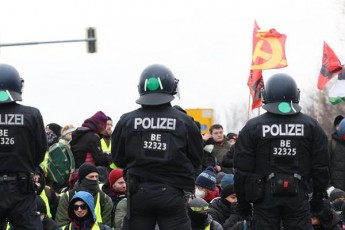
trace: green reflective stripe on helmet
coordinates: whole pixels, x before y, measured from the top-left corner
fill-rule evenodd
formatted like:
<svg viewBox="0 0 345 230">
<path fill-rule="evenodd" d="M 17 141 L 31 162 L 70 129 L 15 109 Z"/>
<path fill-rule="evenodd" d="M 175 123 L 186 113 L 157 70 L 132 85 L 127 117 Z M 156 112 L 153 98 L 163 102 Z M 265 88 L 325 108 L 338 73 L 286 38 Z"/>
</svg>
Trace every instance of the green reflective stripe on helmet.
<svg viewBox="0 0 345 230">
<path fill-rule="evenodd" d="M 291 107 L 289 103 L 285 102 L 281 102 L 278 106 L 278 110 L 283 113 L 289 113 L 291 111 Z"/>
<path fill-rule="evenodd" d="M 160 84 L 158 79 L 154 77 L 152 77 L 148 79 L 146 83 L 146 86 L 148 90 L 153 91 L 157 90 L 159 88 Z"/>
<path fill-rule="evenodd" d="M 203 207 L 190 207 L 190 209 L 196 212 L 199 212 L 208 210 L 210 208 L 207 206 Z"/>
<path fill-rule="evenodd" d="M 9 98 L 11 98 L 11 96 L 9 92 L 8 91 L 8 90 L 4 91 L 0 91 L 0 101 L 8 101 Z"/>
</svg>

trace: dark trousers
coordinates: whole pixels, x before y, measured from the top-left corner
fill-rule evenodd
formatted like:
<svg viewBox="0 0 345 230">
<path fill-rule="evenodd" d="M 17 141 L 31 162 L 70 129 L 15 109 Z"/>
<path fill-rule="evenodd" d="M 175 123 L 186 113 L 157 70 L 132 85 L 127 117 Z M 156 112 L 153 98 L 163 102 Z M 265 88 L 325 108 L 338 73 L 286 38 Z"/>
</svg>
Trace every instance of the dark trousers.
<svg viewBox="0 0 345 230">
<path fill-rule="evenodd" d="M 138 187 L 138 191 L 131 195 L 129 204 L 130 206 L 130 218 L 124 221 L 124 229 L 137 230 L 151 230 L 155 229 L 156 224 L 158 225 L 160 230 L 191 230 L 191 224 L 185 208 L 185 200 L 183 191 L 174 187 L 157 182 L 148 181 L 146 182 L 139 182 Z"/>
<path fill-rule="evenodd" d="M 254 203 L 253 224 L 253 230 L 279 230 L 282 224 L 285 230 L 308 230 L 313 229 L 311 223 L 311 219 L 310 208 L 308 200 L 308 196 L 306 192 L 302 190 L 297 195 L 293 196 L 272 196 L 269 190 L 266 190 L 264 199 L 259 202 Z"/>
<path fill-rule="evenodd" d="M 7 218 L 12 226 L 17 230 L 39 230 L 43 229 L 42 224 L 40 217 L 37 213 L 37 208 L 35 198 L 35 192 L 24 192 L 20 187 L 17 181 L 9 181 L 0 183 L 0 226 L 4 223 Z"/>
</svg>

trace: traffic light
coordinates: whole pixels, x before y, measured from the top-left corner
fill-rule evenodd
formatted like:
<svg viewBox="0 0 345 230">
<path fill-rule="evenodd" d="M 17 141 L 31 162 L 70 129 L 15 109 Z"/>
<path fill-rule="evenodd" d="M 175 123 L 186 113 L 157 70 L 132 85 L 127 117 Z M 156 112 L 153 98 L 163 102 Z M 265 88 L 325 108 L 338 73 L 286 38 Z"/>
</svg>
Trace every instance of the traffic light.
<svg viewBox="0 0 345 230">
<path fill-rule="evenodd" d="M 95 28 L 89 27 L 87 30 L 87 47 L 88 53 L 95 53 L 97 52 L 96 41 L 97 41 L 96 36 Z"/>
</svg>

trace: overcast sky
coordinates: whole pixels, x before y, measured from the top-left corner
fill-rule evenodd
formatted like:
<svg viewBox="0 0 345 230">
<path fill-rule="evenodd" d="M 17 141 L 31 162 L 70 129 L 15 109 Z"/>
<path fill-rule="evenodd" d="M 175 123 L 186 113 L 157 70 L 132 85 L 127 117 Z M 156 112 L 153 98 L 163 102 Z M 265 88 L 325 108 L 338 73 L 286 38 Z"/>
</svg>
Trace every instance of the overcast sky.
<svg viewBox="0 0 345 230">
<path fill-rule="evenodd" d="M 284 72 L 294 76 L 302 92 L 302 99 L 308 89 L 316 90 L 316 83 L 321 64 L 323 40 L 330 45 L 343 63 L 345 59 L 345 49 L 344 32 L 341 28 L 344 24 L 342 0 L 243 0 L 239 1 L 223 0 L 61 0 L 21 1 L 2 1 L 0 19 L 0 44 L 9 43 L 79 39 L 85 38 L 85 29 L 90 26 L 95 27 L 98 41 L 98 52 L 94 54 L 87 54 L 85 42 L 0 48 L 1 63 L 7 63 L 16 67 L 25 81 L 23 96 L 23 104 L 37 107 L 42 113 L 45 123 L 73 124 L 79 127 L 84 120 L 100 110 L 112 117 L 115 123 L 122 114 L 138 107 L 135 101 L 138 97 L 137 85 L 142 69 L 151 64 L 158 63 L 168 66 L 180 81 L 181 99 L 172 102 L 186 108 L 214 108 L 218 122 L 225 124 L 224 111 L 232 108 L 237 104 L 242 104 L 247 108 L 249 91 L 246 84 L 251 61 L 253 23 L 255 18 L 262 29 L 274 28 L 279 32 L 287 35 L 286 46 L 286 55 L 289 66 L 280 70 L 263 72 L 265 82 L 273 72 Z"/>
</svg>

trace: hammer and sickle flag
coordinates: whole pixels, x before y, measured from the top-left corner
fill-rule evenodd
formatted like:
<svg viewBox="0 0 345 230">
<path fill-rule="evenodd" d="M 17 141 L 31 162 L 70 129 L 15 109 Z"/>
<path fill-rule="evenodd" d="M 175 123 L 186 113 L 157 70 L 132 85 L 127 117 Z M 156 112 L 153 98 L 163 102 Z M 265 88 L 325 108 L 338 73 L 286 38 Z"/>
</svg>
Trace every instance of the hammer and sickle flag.
<svg viewBox="0 0 345 230">
<path fill-rule="evenodd" d="M 334 52 L 326 42 L 324 42 L 323 50 L 322 65 L 319 76 L 317 85 L 318 89 L 322 90 L 329 81 L 335 76 L 341 72 L 343 68 L 338 58 Z"/>
<path fill-rule="evenodd" d="M 252 110 L 253 110 L 260 107 L 262 103 L 261 92 L 261 91 L 264 87 L 264 83 L 262 75 L 262 70 L 250 70 L 250 72 L 247 83 L 248 87 L 249 87 L 250 93 L 252 97 Z"/>
<path fill-rule="evenodd" d="M 253 34 L 253 42 L 252 59 L 251 70 L 257 70 L 274 69 L 286 67 L 288 65 L 285 54 L 285 47 L 286 35 L 281 34 L 274 29 L 264 31 L 260 29 L 258 25 L 255 20 Z"/>
</svg>

